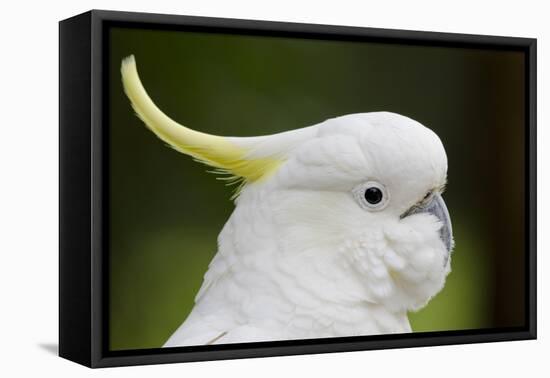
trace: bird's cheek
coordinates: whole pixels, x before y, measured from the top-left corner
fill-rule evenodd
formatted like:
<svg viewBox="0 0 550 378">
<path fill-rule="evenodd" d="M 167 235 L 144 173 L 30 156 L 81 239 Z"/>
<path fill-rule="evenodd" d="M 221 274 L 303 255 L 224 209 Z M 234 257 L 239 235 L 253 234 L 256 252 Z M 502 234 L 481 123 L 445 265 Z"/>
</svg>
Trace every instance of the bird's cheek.
<svg viewBox="0 0 550 378">
<path fill-rule="evenodd" d="M 428 214 L 418 214 L 404 219 L 389 230 L 385 232 L 388 241 L 389 251 L 385 259 L 390 266 L 398 272 L 408 270 L 414 270 L 407 275 L 416 282 L 416 272 L 426 277 L 432 270 L 443 270 L 448 254 L 444 245 L 439 236 L 439 226 L 437 220 L 432 216 Z M 397 266 L 394 261 L 401 262 Z"/>
</svg>

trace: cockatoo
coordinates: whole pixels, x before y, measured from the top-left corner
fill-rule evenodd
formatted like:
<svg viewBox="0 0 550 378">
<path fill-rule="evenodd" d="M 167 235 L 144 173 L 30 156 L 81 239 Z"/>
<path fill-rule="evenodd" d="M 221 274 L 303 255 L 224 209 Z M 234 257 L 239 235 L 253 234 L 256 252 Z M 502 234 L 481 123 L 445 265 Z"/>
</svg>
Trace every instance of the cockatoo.
<svg viewBox="0 0 550 378">
<path fill-rule="evenodd" d="M 447 158 L 442 142 L 434 132 L 412 119 L 391 112 L 378 112 L 344 115 L 307 127 L 271 135 L 252 137 L 222 137 L 195 131 L 173 121 L 156 106 L 146 92 L 139 78 L 134 56 L 122 60 L 121 70 L 124 89 L 136 113 L 150 130 L 174 149 L 242 181 L 233 211 L 218 236 L 218 251 L 210 263 L 190 314 L 165 343 L 164 347 L 352 336 L 412 332 L 407 313 L 421 308 L 442 289 L 450 269 L 450 253 L 454 244 L 449 214 L 441 195 L 446 182 Z"/>
</svg>

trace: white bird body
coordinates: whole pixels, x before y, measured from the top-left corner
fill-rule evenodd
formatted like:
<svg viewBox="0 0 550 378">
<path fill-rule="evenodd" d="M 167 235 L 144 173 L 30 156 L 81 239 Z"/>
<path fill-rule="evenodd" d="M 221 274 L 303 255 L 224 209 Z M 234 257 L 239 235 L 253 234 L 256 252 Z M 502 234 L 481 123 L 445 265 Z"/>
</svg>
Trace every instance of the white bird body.
<svg viewBox="0 0 550 378">
<path fill-rule="evenodd" d="M 421 308 L 444 286 L 445 278 L 450 271 L 449 254 L 452 246 L 449 222 L 444 219 L 446 210 L 439 196 L 446 179 L 447 161 L 443 146 L 436 134 L 416 121 L 400 115 L 386 112 L 354 114 L 331 119 L 316 125 L 279 134 L 251 138 L 222 137 L 205 142 L 188 139 L 206 137 L 183 127 L 188 134 L 179 137 L 181 129 L 163 128 L 167 118 L 150 101 L 139 81 L 134 60 L 126 60 L 122 65 L 123 82 L 136 112 L 157 135 L 179 150 L 205 162 L 245 178 L 233 212 L 218 237 L 218 250 L 209 267 L 191 313 L 163 346 L 200 345 L 411 332 L 406 312 Z M 373 189 L 382 197 L 366 203 L 366 191 Z M 225 158 L 219 156 L 218 149 L 226 149 Z"/>
</svg>

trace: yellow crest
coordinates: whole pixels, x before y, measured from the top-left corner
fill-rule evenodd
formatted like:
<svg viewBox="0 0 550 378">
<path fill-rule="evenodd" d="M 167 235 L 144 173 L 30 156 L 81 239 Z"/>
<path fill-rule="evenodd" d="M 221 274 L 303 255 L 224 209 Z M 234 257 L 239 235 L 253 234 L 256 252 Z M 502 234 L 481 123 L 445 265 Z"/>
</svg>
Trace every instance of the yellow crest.
<svg viewBox="0 0 550 378">
<path fill-rule="evenodd" d="M 122 81 L 126 94 L 130 100 L 133 108 L 138 116 L 146 125 L 153 132 L 162 140 L 178 151 L 191 156 L 202 163 L 218 168 L 217 173 L 228 173 L 232 175 L 228 180 L 235 181 L 243 179 L 247 182 L 257 181 L 272 174 L 282 163 L 281 159 L 268 157 L 262 158 L 250 158 L 250 149 L 234 144 L 235 137 L 230 140 L 226 137 L 207 134 L 190 129 L 174 121 L 162 112 L 153 102 L 145 90 L 138 75 L 135 58 L 131 55 L 123 60 L 121 66 Z"/>
</svg>

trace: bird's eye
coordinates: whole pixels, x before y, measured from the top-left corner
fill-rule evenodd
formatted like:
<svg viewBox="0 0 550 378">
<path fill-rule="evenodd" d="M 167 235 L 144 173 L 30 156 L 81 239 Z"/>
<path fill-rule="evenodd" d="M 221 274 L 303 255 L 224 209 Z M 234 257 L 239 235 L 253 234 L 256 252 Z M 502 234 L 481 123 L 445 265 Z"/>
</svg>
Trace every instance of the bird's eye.
<svg viewBox="0 0 550 378">
<path fill-rule="evenodd" d="M 369 204 L 375 205 L 382 201 L 383 197 L 383 193 L 382 192 L 379 188 L 375 187 L 370 187 L 365 190 L 364 196 L 366 200 Z"/>
<path fill-rule="evenodd" d="M 377 211 L 381 210 L 386 207 L 389 201 L 389 194 L 384 185 L 381 184 L 375 181 L 369 181 L 359 185 L 353 189 L 353 194 L 356 200 L 362 208 L 371 211 Z"/>
</svg>

